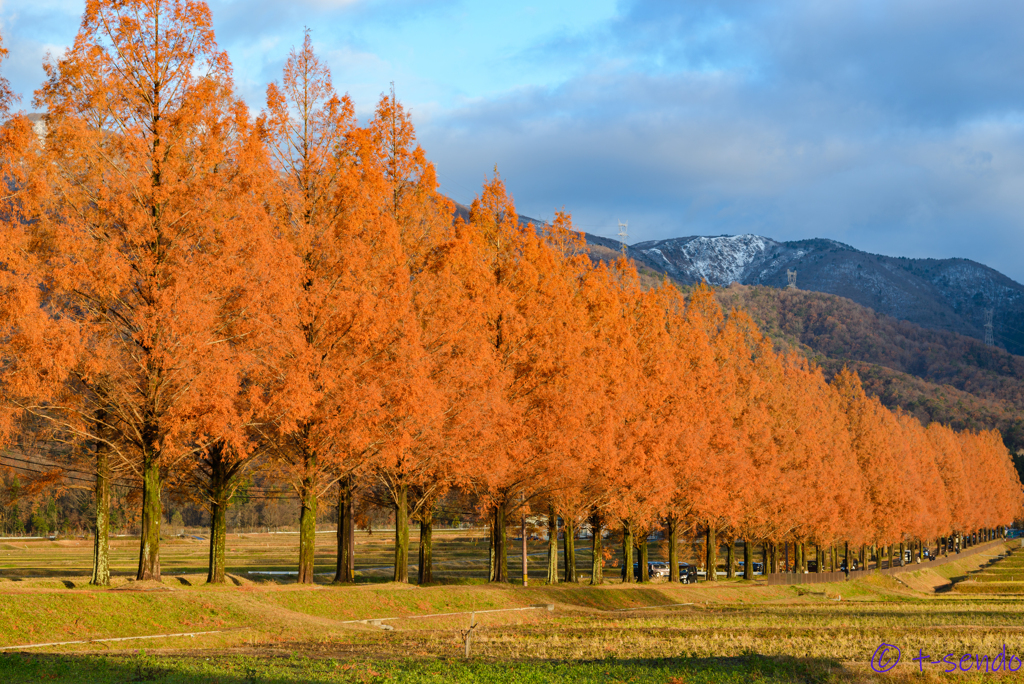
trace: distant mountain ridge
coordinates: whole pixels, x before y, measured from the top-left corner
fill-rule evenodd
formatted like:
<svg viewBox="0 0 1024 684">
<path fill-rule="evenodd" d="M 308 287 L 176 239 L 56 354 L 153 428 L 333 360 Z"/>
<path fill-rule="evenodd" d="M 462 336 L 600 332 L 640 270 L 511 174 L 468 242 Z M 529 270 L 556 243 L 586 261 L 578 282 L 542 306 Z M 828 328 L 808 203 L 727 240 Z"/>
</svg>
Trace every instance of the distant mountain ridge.
<svg viewBox="0 0 1024 684">
<path fill-rule="evenodd" d="M 796 270 L 798 289 L 842 296 L 885 315 L 933 329 L 948 331 L 984 340 L 987 308 L 993 311 L 994 344 L 1014 354 L 1024 356 L 1024 287 L 994 269 L 966 259 L 914 259 L 871 254 L 834 240 L 822 238 L 784 242 L 753 234 L 735 236 L 693 236 L 643 242 L 628 246 L 626 255 L 640 265 L 687 286 L 705 280 L 712 285 L 727 286 L 733 283 L 787 287 L 787 270 Z M 585 239 L 598 259 L 605 250 L 620 250 L 621 242 L 587 234 Z"/>
</svg>

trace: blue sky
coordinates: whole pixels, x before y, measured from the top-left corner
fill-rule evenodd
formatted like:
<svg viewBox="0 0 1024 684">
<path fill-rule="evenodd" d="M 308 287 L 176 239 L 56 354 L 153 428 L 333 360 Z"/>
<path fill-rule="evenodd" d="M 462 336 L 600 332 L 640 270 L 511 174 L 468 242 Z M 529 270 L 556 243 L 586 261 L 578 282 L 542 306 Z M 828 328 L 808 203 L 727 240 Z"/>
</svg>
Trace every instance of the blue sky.
<svg viewBox="0 0 1024 684">
<path fill-rule="evenodd" d="M 252 107 L 259 109 L 266 83 L 278 76 L 289 50 L 309 26 L 318 49 L 331 65 L 338 90 L 349 91 L 364 117 L 391 81 L 416 122 L 420 142 L 437 165 L 444 192 L 466 203 L 497 164 L 524 214 L 546 219 L 563 206 L 589 232 L 613 237 L 619 220 L 629 220 L 631 242 L 676 236 L 756 233 L 782 240 L 827 236 L 869 251 L 899 256 L 972 258 L 1024 282 L 1024 50 L 1024 3 L 1014 0 L 743 0 L 492 2 L 457 0 L 217 0 L 211 3 L 219 42 L 234 61 L 238 86 Z M 71 42 L 83 3 L 69 0 L 2 0 L 0 26 L 12 57 L 3 67 L 14 88 L 27 94 L 40 83 L 42 56 Z"/>
</svg>

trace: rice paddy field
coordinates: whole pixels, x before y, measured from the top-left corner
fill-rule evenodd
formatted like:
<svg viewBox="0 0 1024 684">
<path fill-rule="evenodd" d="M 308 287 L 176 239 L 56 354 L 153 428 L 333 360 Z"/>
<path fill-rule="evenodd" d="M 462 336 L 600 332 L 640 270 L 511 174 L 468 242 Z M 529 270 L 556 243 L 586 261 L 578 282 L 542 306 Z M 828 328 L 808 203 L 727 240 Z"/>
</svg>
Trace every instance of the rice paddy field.
<svg viewBox="0 0 1024 684">
<path fill-rule="evenodd" d="M 91 547 L 87 540 L 3 540 L 0 551 L 0 682 L 366 682 L 750 682 L 983 681 L 1022 677 L 1024 650 L 1024 552 L 1016 541 L 938 567 L 836 584 L 768 587 L 764 581 L 725 580 L 686 585 L 655 581 L 641 585 L 621 585 L 613 568 L 605 585 L 545 585 L 536 578 L 523 588 L 518 573 L 508 585 L 485 584 L 487 539 L 474 532 L 443 533 L 435 549 L 437 583 L 426 587 L 389 583 L 391 545 L 382 533 L 359 538 L 359 583 L 333 587 L 333 535 L 325 534 L 316 561 L 321 583 L 300 587 L 287 573 L 293 568 L 298 545 L 295 535 L 230 535 L 228 546 L 229 584 L 218 587 L 205 585 L 206 543 L 190 537 L 163 541 L 163 582 L 131 582 L 137 541 L 117 539 L 113 561 L 117 581 L 111 589 L 87 586 Z M 546 561 L 543 543 L 529 546 L 530 574 L 540 579 Z M 590 570 L 589 550 L 579 549 L 580 570 Z M 520 567 L 519 553 L 509 557 L 510 568 Z"/>
</svg>

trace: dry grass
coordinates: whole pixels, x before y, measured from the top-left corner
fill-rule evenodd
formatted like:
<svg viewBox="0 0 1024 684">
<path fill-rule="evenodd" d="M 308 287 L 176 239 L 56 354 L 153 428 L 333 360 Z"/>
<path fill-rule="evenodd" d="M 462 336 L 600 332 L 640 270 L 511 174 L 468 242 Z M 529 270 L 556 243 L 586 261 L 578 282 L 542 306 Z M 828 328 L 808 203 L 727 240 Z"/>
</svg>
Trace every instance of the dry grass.
<svg viewBox="0 0 1024 684">
<path fill-rule="evenodd" d="M 241 580 L 224 588 L 204 586 L 201 575 L 187 574 L 168 578 L 158 591 L 130 591 L 137 587 L 121 579 L 119 590 L 88 590 L 69 580 L 30 578 L 0 583 L 0 643 L 15 644 L 216 629 L 224 632 L 187 640 L 169 638 L 142 643 L 157 665 L 182 678 L 165 681 L 207 681 L 214 676 L 197 664 L 201 656 L 218 665 L 218 681 L 350 681 L 317 663 L 348 663 L 369 682 L 371 670 L 392 681 L 445 681 L 432 676 L 469 681 L 595 681 L 601 663 L 615 663 L 624 681 L 777 681 L 873 681 L 877 676 L 866 667 L 871 654 L 883 642 L 901 647 L 905 659 L 885 680 L 916 677 L 912 654 L 998 653 L 1005 643 L 1009 653 L 1024 655 L 1024 600 L 1014 596 L 996 597 L 932 591 L 946 577 L 970 572 L 964 559 L 955 566 L 890 576 L 874 575 L 858 582 L 769 588 L 762 583 L 724 582 L 684 586 L 672 584 L 528 587 L 460 584 L 420 587 L 377 582 L 344 587 Z M 38 678 L 76 663 L 82 673 L 96 666 L 95 680 L 125 681 L 123 665 L 141 645 L 127 642 L 120 644 L 89 644 L 50 649 L 62 653 L 30 660 L 0 657 L 0 668 Z M 471 623 L 469 612 L 553 604 L 556 609 L 477 614 L 470 663 L 463 663 L 463 632 Z M 241 665 L 268 672 L 285 660 L 302 664 L 263 680 L 227 676 Z M 350 620 L 391 617 L 392 631 Z M 412 620 L 412 616 L 435 613 L 461 614 Z M 113 654 L 114 660 L 97 660 L 89 653 Z M 941 667 L 931 666 L 924 679 L 934 678 Z M 551 664 L 572 664 L 564 672 Z M 986 559 L 973 560 L 977 570 Z"/>
</svg>

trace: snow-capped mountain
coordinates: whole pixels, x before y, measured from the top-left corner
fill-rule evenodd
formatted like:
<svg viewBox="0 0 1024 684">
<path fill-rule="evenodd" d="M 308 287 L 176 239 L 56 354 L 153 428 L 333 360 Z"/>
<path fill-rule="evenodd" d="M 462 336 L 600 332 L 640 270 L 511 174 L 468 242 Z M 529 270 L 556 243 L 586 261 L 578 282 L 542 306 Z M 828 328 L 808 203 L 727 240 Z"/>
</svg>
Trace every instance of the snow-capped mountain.
<svg viewBox="0 0 1024 684">
<path fill-rule="evenodd" d="M 726 286 L 733 282 L 757 282 L 805 256 L 809 250 L 803 247 L 793 247 L 762 236 L 748 234 L 739 236 L 689 237 L 640 243 L 631 247 L 631 253 L 643 255 L 642 260 L 653 267 L 656 263 L 673 278 L 685 282 L 697 282 L 704 280 L 713 285 Z M 826 241 L 837 246 L 846 246 Z"/>
<path fill-rule="evenodd" d="M 787 286 L 787 271 L 796 271 L 796 288 L 839 295 L 884 314 L 931 328 L 955 332 L 984 340 L 987 310 L 992 310 L 994 343 L 1017 355 L 1024 355 L 1024 287 L 989 267 L 966 259 L 913 259 L 870 254 L 833 240 L 822 238 L 782 243 L 767 237 L 749 234 L 734 236 L 694 236 L 644 242 L 627 247 L 627 254 L 642 267 L 664 273 L 685 286 L 703 281 L 716 286 L 727 286 L 734 282 L 746 285 L 765 285 L 782 288 Z M 621 246 L 617 241 L 587 235 L 589 244 L 615 250 Z"/>
</svg>

